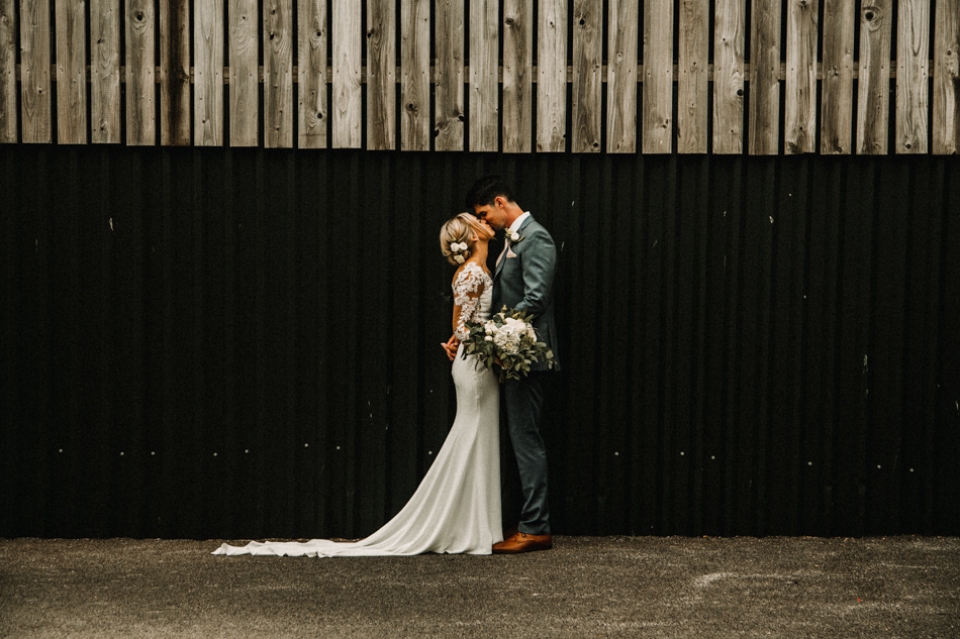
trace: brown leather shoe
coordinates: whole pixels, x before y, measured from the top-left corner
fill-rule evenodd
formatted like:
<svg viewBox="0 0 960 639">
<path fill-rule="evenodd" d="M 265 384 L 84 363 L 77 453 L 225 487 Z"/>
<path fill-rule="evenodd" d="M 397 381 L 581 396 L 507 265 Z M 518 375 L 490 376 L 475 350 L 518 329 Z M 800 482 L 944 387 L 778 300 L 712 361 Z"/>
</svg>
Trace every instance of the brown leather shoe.
<svg viewBox="0 0 960 639">
<path fill-rule="evenodd" d="M 521 532 L 518 532 L 503 541 L 493 545 L 492 552 L 496 554 L 510 554 L 541 550 L 552 549 L 552 539 L 551 535 L 533 535 Z"/>
</svg>

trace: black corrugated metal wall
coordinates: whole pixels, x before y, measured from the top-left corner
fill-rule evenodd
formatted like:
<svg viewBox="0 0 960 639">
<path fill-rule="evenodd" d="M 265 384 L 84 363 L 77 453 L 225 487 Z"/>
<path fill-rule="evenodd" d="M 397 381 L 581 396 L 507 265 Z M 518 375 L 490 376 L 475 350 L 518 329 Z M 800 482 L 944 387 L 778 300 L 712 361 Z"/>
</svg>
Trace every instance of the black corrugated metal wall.
<svg viewBox="0 0 960 639">
<path fill-rule="evenodd" d="M 959 534 L 960 515 L 960 160 L 939 158 L 491 155 L 0 146 L 0 376 L 2 536 L 297 537 L 366 535 L 404 504 L 444 439 L 455 408 L 449 370 L 438 344 L 449 335 L 451 269 L 438 254 L 438 226 L 461 207 L 462 193 L 481 173 L 501 172 L 518 187 L 518 200 L 551 229 L 561 251 L 559 289 L 563 363 L 548 432 L 555 531 L 568 534 Z"/>
</svg>

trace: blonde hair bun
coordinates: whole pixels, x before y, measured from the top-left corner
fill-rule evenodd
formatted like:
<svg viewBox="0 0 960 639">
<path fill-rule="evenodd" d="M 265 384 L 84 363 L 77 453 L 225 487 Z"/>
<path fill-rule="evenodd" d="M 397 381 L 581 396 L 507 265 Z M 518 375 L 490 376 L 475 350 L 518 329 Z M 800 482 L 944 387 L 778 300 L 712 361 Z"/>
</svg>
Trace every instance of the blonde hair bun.
<svg viewBox="0 0 960 639">
<path fill-rule="evenodd" d="M 464 212 L 449 220 L 442 226 L 439 237 L 441 252 L 450 264 L 457 266 L 462 265 L 472 255 L 471 244 L 471 238 L 476 232 L 476 227 L 481 226 L 474 216 L 469 213 Z"/>
</svg>

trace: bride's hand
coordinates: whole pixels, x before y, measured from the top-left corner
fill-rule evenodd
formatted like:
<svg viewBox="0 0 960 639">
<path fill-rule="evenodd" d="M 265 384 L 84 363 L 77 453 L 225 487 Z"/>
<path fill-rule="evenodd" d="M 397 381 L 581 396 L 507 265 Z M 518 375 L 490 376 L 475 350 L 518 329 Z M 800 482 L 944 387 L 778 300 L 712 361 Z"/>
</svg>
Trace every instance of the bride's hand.
<svg viewBox="0 0 960 639">
<path fill-rule="evenodd" d="M 451 362 L 455 360 L 459 346 L 460 342 L 458 338 L 453 334 L 450 339 L 445 343 L 441 343 L 441 345 L 448 357 Z"/>
</svg>

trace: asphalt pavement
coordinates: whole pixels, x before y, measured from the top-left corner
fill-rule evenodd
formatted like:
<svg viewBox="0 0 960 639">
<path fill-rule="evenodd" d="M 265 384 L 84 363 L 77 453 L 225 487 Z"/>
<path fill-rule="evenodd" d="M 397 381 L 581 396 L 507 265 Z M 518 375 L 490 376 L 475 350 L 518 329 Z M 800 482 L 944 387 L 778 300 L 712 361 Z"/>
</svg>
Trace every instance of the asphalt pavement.
<svg viewBox="0 0 960 639">
<path fill-rule="evenodd" d="M 515 556 L 422 556 L 403 558 L 331 558 L 225 557 L 209 555 L 223 540 L 90 540 L 0 539 L 0 636 L 20 639 L 169 637 L 192 638 L 550 637 L 760 638 L 960 638 L 960 538 L 906 537 L 858 539 L 817 538 L 554 537 L 555 549 Z"/>
</svg>

